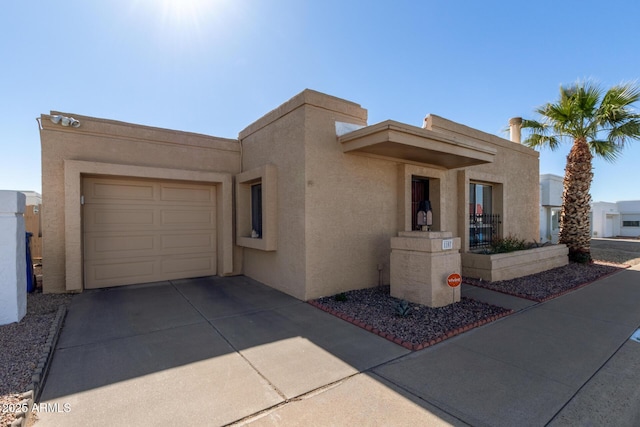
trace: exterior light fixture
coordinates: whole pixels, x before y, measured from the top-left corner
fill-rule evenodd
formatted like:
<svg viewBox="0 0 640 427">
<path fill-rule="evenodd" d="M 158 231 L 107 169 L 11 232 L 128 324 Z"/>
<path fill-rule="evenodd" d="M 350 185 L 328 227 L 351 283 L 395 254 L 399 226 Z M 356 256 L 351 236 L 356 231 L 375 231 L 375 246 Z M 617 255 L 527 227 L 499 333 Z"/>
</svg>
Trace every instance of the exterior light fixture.
<svg viewBox="0 0 640 427">
<path fill-rule="evenodd" d="M 80 122 L 72 117 L 69 117 L 57 115 L 54 115 L 50 117 L 51 122 L 55 124 L 59 124 L 66 127 L 70 126 L 76 128 L 80 127 Z"/>
</svg>

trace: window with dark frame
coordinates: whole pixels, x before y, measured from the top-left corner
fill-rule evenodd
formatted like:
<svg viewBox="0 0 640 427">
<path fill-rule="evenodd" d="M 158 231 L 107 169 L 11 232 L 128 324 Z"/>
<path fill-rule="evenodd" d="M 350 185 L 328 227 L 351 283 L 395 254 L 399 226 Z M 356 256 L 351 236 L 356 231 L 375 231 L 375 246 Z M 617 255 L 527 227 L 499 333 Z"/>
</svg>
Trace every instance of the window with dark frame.
<svg viewBox="0 0 640 427">
<path fill-rule="evenodd" d="M 412 198 L 411 202 L 412 222 L 412 230 L 420 230 L 421 228 L 417 223 L 417 215 L 420 204 L 420 202 L 427 201 L 429 200 L 429 180 L 425 178 L 414 177 L 412 179 Z"/>
<path fill-rule="evenodd" d="M 492 207 L 493 201 L 492 186 L 478 183 L 469 183 L 469 246 L 471 249 L 488 247 L 494 238 L 498 237 L 498 226 L 500 222 L 500 216 L 493 213 Z"/>
<path fill-rule="evenodd" d="M 258 183 L 251 185 L 251 223 L 252 231 L 255 231 L 257 234 L 257 238 L 262 238 L 262 184 Z"/>
</svg>

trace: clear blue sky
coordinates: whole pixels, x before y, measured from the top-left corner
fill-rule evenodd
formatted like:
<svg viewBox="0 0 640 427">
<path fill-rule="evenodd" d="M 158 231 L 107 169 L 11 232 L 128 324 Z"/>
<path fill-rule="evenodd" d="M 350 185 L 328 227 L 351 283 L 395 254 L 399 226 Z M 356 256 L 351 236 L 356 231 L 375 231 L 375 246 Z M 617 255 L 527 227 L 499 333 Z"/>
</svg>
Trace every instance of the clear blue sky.
<svg viewBox="0 0 640 427">
<path fill-rule="evenodd" d="M 556 99 L 559 85 L 590 77 L 605 86 L 640 78 L 640 50 L 638 27 L 640 1 L 479 1 L 191 0 L 98 0 L 36 1 L 3 1 L 0 17 L 0 189 L 41 191 L 39 134 L 35 117 L 53 110 L 232 138 L 245 126 L 307 87 L 359 103 L 369 111 L 369 125 L 389 118 L 421 127 L 424 115 L 434 113 L 490 133 L 506 136 L 502 131 L 511 116 L 534 117 L 533 108 Z M 632 143 L 615 165 L 596 160 L 592 194 L 594 202 L 640 199 L 638 180 L 640 142 Z M 540 173 L 563 174 L 568 144 L 563 150 L 541 152 Z"/>
</svg>

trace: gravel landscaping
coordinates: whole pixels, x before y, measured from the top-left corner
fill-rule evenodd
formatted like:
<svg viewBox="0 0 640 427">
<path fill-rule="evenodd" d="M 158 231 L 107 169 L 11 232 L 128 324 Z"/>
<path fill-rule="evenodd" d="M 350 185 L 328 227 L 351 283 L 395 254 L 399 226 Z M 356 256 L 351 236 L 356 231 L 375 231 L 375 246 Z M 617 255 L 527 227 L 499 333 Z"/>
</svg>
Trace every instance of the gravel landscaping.
<svg viewBox="0 0 640 427">
<path fill-rule="evenodd" d="M 421 349 L 472 328 L 500 318 L 513 312 L 504 308 L 480 302 L 462 297 L 460 302 L 441 308 L 433 308 L 411 303 L 406 316 L 399 316 L 396 310 L 401 301 L 390 296 L 389 286 L 354 291 L 310 301 L 312 305 L 384 337 L 413 350 Z M 626 265 L 605 261 L 597 261 L 590 264 L 571 263 L 567 266 L 515 279 L 496 282 L 489 282 L 468 278 L 462 278 L 465 283 L 540 302 L 556 297 L 623 269 Z M 628 256 L 613 252 L 605 258 L 618 262 L 623 258 L 628 261 Z M 598 255 L 607 255 L 603 251 Z"/>
<path fill-rule="evenodd" d="M 390 286 L 384 286 L 346 292 L 338 296 L 325 297 L 309 302 L 315 306 L 328 312 L 413 350 L 417 350 L 433 344 L 477 326 L 510 314 L 511 310 L 462 297 L 460 302 L 436 309 L 417 304 L 409 303 L 407 314 L 403 316 L 395 312 L 401 300 L 390 296 Z"/>
<path fill-rule="evenodd" d="M 395 311 L 399 301 L 389 296 L 389 286 L 346 292 L 346 301 L 338 301 L 332 297 L 323 298 L 310 303 L 411 349 L 416 349 L 431 345 L 476 326 L 489 322 L 511 312 L 506 309 L 464 298 L 458 303 L 442 308 L 430 308 L 410 303 L 406 316 L 398 316 Z M 37 291 L 27 296 L 27 314 L 21 322 L 0 327 L 0 408 L 7 408 L 20 402 L 22 393 L 28 391 L 34 371 L 41 356 L 52 324 L 61 305 L 68 306 L 72 299 L 73 295 L 45 294 Z M 621 269 L 622 265 L 599 262 L 587 266 L 572 264 L 568 266 L 519 279 L 494 283 L 474 283 L 482 287 L 499 286 L 501 292 L 508 292 L 538 300 L 562 293 Z M 633 265 L 640 263 L 640 244 L 618 248 L 611 240 L 598 242 L 594 240 L 592 246 L 593 257 L 602 260 Z M 0 411 L 0 426 L 9 426 L 14 419 L 12 412 Z"/>
<path fill-rule="evenodd" d="M 55 318 L 60 305 L 68 305 L 73 295 L 47 294 L 35 292 L 27 295 L 27 314 L 20 322 L 7 325 L 0 326 L 0 389 L 0 426 L 9 426 L 14 419 L 14 413 L 9 410 L 20 402 L 20 396 L 29 389 L 34 371 L 43 352 L 50 328 Z"/>
<path fill-rule="evenodd" d="M 480 280 L 482 279 L 463 278 L 463 283 L 484 288 L 535 301 L 542 302 L 553 298 L 592 282 L 597 279 L 624 269 L 623 265 L 597 261 L 590 264 L 571 263 L 566 266 L 531 275 L 509 280 L 490 282 Z"/>
</svg>

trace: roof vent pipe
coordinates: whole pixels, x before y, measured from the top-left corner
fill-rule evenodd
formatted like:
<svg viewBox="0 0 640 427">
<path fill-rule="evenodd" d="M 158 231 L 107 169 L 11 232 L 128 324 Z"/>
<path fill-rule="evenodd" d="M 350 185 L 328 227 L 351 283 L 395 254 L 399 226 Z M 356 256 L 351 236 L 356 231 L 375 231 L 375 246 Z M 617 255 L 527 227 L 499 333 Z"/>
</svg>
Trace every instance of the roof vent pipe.
<svg viewBox="0 0 640 427">
<path fill-rule="evenodd" d="M 510 138 L 511 141 L 520 144 L 521 142 L 521 130 L 523 119 L 520 117 L 514 117 L 509 120 Z"/>
</svg>

